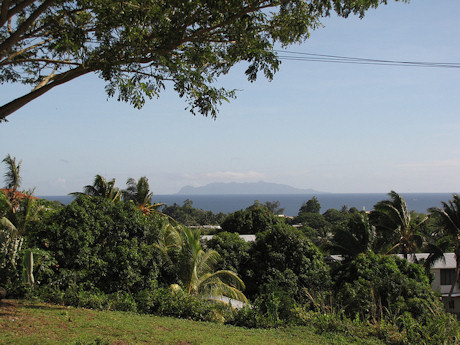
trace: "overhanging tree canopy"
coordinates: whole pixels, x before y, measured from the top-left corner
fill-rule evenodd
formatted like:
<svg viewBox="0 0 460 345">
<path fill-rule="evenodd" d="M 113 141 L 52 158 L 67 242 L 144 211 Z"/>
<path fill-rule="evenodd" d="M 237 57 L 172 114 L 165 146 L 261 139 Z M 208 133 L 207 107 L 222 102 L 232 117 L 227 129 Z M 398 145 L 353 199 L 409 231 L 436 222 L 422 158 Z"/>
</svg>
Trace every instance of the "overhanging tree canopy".
<svg viewBox="0 0 460 345">
<path fill-rule="evenodd" d="M 175 91 L 187 101 L 189 111 L 214 117 L 222 101 L 234 97 L 234 91 L 215 86 L 217 76 L 228 73 L 230 68 L 240 61 L 248 62 L 248 66 L 245 73 L 250 81 L 254 81 L 260 71 L 270 80 L 277 70 L 280 62 L 272 48 L 277 42 L 285 46 L 306 39 L 310 30 L 320 26 L 319 20 L 334 11 L 340 16 L 346 17 L 352 13 L 362 16 L 369 7 L 376 7 L 388 0 L 180 0 L 39 0 L 3 0 L 0 9 L 0 82 L 23 83 L 33 86 L 30 92 L 0 107 L 0 120 L 57 86 L 89 73 L 96 73 L 107 82 L 106 89 L 108 95 L 130 103 L 137 108 L 142 108 L 146 97 L 157 97 L 169 82 Z"/>
</svg>

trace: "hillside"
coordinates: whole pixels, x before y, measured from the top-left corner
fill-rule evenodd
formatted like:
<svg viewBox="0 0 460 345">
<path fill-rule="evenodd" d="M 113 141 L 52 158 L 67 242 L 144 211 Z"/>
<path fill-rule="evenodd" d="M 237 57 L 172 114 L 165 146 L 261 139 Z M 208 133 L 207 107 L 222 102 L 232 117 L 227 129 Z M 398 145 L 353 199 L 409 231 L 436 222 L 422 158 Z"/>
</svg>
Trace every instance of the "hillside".
<svg viewBox="0 0 460 345">
<path fill-rule="evenodd" d="M 39 304 L 12 300 L 0 301 L 0 344 L 73 344 L 77 345 L 140 344 L 279 344 L 291 345 L 296 344 L 381 344 L 377 339 L 355 339 L 334 333 L 318 335 L 309 327 L 290 327 L 264 330 L 260 329 L 249 329 L 222 325 L 217 323 L 201 322 L 179 319 L 121 312 L 99 311 L 60 306 L 41 303 Z"/>
</svg>

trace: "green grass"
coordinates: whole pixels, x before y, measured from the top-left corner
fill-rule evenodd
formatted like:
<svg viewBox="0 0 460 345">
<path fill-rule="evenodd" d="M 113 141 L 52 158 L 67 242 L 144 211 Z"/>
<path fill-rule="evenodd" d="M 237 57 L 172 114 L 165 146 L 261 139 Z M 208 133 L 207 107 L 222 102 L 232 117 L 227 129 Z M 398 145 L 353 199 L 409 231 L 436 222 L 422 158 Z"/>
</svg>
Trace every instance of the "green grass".
<svg viewBox="0 0 460 345">
<path fill-rule="evenodd" d="M 342 334 L 331 333 L 319 335 L 312 328 L 304 326 L 272 329 L 249 329 L 212 323 L 121 312 L 90 310 L 24 301 L 7 300 L 0 303 L 0 344 L 115 344 L 119 345 L 130 344 L 230 344 L 358 344 L 380 344 L 377 339 L 360 339 L 347 337 Z"/>
</svg>

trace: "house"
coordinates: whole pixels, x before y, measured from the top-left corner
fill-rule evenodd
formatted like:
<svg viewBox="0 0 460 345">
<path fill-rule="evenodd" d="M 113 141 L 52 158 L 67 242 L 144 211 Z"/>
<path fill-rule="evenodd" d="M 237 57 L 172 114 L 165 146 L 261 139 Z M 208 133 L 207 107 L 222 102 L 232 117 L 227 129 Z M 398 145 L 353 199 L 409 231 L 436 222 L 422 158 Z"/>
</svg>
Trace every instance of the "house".
<svg viewBox="0 0 460 345">
<path fill-rule="evenodd" d="M 460 289 L 458 284 L 455 283 L 451 298 L 449 298 L 449 293 L 456 278 L 456 259 L 454 253 L 444 253 L 444 259 L 438 259 L 431 268 L 430 270 L 434 278 L 432 282 L 432 289 L 440 294 L 446 311 L 455 314 L 460 321 Z M 419 253 L 416 256 L 417 260 L 427 259 L 429 253 Z"/>
</svg>

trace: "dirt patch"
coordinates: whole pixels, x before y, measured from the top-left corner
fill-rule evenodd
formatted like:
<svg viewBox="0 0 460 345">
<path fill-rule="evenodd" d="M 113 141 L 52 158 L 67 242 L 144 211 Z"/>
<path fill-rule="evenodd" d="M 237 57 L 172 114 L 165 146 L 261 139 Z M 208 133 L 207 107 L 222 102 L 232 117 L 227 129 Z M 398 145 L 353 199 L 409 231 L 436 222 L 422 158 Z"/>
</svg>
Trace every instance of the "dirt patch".
<svg viewBox="0 0 460 345">
<path fill-rule="evenodd" d="M 14 300 L 2 300 L 0 303 L 0 319 L 3 323 L 11 321 L 16 321 L 21 318 L 20 317 L 20 310 L 18 307 L 18 301 Z"/>
<path fill-rule="evenodd" d="M 10 300 L 6 299 L 0 301 L 0 317 L 9 316 L 14 314 L 17 310 L 18 304 L 17 300 Z"/>
<path fill-rule="evenodd" d="M 49 330 L 55 327 L 59 327 L 60 330 L 67 329 L 67 324 L 59 318 L 54 319 L 50 319 L 41 315 L 35 315 L 34 309 L 50 310 L 53 309 L 51 305 L 47 305 L 43 304 L 43 309 L 33 304 L 23 303 L 21 301 L 13 300 L 2 300 L 0 304 L 0 328 L 15 334 L 20 334 L 25 335 L 41 333 L 45 329 Z M 47 339 L 53 339 L 57 336 L 52 332 L 47 332 Z"/>
</svg>

